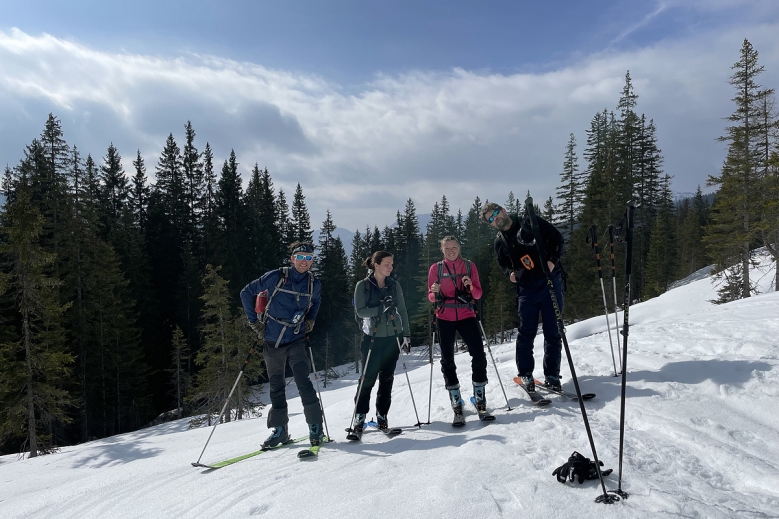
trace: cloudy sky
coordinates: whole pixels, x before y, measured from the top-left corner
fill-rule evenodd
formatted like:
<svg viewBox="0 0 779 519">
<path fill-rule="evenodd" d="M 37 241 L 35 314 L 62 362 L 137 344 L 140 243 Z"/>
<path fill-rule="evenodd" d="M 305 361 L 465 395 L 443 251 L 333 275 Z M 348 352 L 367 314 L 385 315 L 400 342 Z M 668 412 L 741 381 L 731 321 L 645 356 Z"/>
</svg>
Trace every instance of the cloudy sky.
<svg viewBox="0 0 779 519">
<path fill-rule="evenodd" d="M 291 196 L 298 181 L 302 185 L 315 227 L 330 209 L 338 226 L 351 229 L 390 224 L 409 196 L 423 214 L 445 194 L 454 208 L 468 209 L 476 195 L 502 202 L 510 190 L 521 197 L 529 190 L 538 201 L 555 194 L 569 133 L 577 137 L 580 166 L 589 123 L 597 111 L 615 109 L 628 69 L 639 97 L 637 110 L 655 121 L 666 167 L 676 192 L 692 192 L 720 167 L 726 149 L 715 139 L 724 133 L 724 118 L 733 111 L 733 89 L 727 82 L 745 37 L 757 48 L 765 73 L 759 78 L 764 87 L 779 88 L 779 3 L 775 0 L 588 0 L 463 2 L 458 0 L 396 1 L 307 0 L 278 2 L 255 0 L 134 2 L 0 0 L 0 165 L 15 165 L 23 156 L 23 147 L 40 134 L 49 112 L 61 119 L 67 142 L 99 159 L 112 141 L 122 154 L 128 174 L 137 149 L 144 155 L 150 176 L 169 132 L 183 145 L 183 125 L 191 119 L 201 151 L 210 142 L 219 166 L 234 148 L 244 176 L 255 163 L 268 168 L 275 182 Z"/>
</svg>

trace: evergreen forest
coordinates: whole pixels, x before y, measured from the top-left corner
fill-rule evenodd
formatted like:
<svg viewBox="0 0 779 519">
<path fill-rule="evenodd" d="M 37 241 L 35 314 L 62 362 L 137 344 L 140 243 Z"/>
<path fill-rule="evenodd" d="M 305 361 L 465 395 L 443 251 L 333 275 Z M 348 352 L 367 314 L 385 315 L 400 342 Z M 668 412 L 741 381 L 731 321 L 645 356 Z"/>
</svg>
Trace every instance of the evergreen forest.
<svg viewBox="0 0 779 519">
<path fill-rule="evenodd" d="M 301 184 L 291 194 L 276 186 L 268 169 L 238 163 L 234 150 L 227 158 L 216 158 L 208 142 L 200 142 L 190 121 L 184 125 L 183 139 L 168 135 L 155 164 L 147 164 L 139 149 L 127 161 L 112 143 L 98 156 L 67 142 L 59 117 L 50 113 L 41 132 L 3 172 L 0 221 L 0 454 L 27 452 L 33 457 L 69 445 L 138 429 L 161 420 L 192 416 L 196 425 L 216 418 L 254 341 L 240 304 L 239 292 L 250 280 L 288 263 L 288 245 L 297 240 L 311 241 L 316 224 L 319 231 L 314 271 L 322 284 L 322 304 L 310 342 L 316 366 L 327 378 L 340 376 L 332 367 L 348 364 L 359 370 L 357 351 L 361 333 L 352 308 L 353 286 L 367 274 L 361 262 L 376 249 L 394 253 L 394 273 L 404 292 L 412 325 L 412 346 L 429 345 L 433 323 L 426 283 L 429 266 L 441 259 L 440 238 L 451 234 L 460 240 L 463 256 L 476 263 L 485 295 L 478 308 L 489 341 L 509 341 L 517 324 L 515 289 L 497 266 L 493 246 L 495 231 L 479 219 L 483 200 L 478 195 L 468 209 L 454 211 L 444 193 L 430 210 L 431 220 L 423 229 L 412 197 L 397 212 L 395 225 L 357 230 L 348 257 L 329 210 L 322 224 L 312 223 Z M 519 185 L 495 202 L 520 215 L 527 194 L 542 202 L 536 212 L 556 225 L 567 239 L 562 261 L 567 274 L 564 317 L 569 323 L 604 313 L 593 244 L 598 243 L 608 296 L 613 281 L 621 298 L 624 287 L 625 246 L 610 239 L 609 229 L 621 221 L 628 200 L 636 203 L 631 300 L 636 303 L 662 294 L 676 282 L 711 264 L 719 277 L 719 303 L 751 296 L 755 285 L 748 272 L 755 250 L 764 248 L 779 259 L 779 123 L 772 89 L 761 86 L 758 53 L 746 39 L 731 72 L 733 112 L 724 118 L 721 140 L 728 148 L 720 171 L 710 175 L 691 197 L 675 198 L 652 115 L 642 113 L 629 71 L 614 106 L 594 113 L 583 144 L 571 134 L 561 153 L 559 175 L 556 193 L 528 193 Z M 260 411 L 252 386 L 264 382 L 261 353 L 254 353 L 222 419 L 232 421 Z"/>
</svg>

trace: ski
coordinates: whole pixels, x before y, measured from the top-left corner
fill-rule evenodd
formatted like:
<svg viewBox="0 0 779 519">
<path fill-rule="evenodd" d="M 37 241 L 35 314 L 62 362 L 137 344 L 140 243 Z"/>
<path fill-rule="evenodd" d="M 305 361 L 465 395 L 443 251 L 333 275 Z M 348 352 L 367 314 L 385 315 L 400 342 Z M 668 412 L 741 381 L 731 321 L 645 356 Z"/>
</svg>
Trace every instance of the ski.
<svg viewBox="0 0 779 519">
<path fill-rule="evenodd" d="M 522 382 L 521 377 L 514 377 L 514 382 L 523 389 L 534 405 L 541 407 L 547 406 L 551 404 L 551 400 L 545 398 L 537 392 L 532 392 L 528 391 L 526 387 Z"/>
<path fill-rule="evenodd" d="M 394 428 L 382 429 L 378 427 L 378 423 L 374 421 L 366 421 L 364 426 L 369 426 L 375 428 L 389 437 L 393 437 L 399 435 L 404 431 L 400 428 Z"/>
<path fill-rule="evenodd" d="M 358 432 L 360 433 L 353 431 L 355 430 L 347 429 L 346 430 L 348 433 L 346 439 L 350 441 L 361 441 L 361 437 L 363 433 L 363 431 Z"/>
<path fill-rule="evenodd" d="M 578 396 L 574 393 L 568 392 L 562 390 L 558 391 L 549 387 L 544 383 L 535 378 L 536 388 L 547 392 L 552 393 L 578 401 Z M 596 395 L 593 393 L 586 393 L 582 395 L 582 400 L 587 401 L 593 399 Z"/>
<path fill-rule="evenodd" d="M 328 437 L 324 436 L 321 441 L 319 445 L 312 446 L 307 449 L 304 449 L 298 452 L 297 457 L 300 459 L 316 459 L 319 451 L 322 445 L 330 441 Z"/>
<path fill-rule="evenodd" d="M 477 411 L 480 420 L 483 421 L 491 421 L 495 420 L 495 416 L 486 411 L 480 411 L 476 405 L 475 397 L 471 396 L 469 401 L 473 404 Z"/>
<path fill-rule="evenodd" d="M 218 469 L 244 460 L 264 453 L 273 450 L 283 447 L 295 444 L 308 439 L 308 436 L 304 436 L 287 443 L 283 443 L 270 448 L 260 450 L 211 464 L 206 464 L 194 462 L 192 464 L 193 467 L 197 467 L 211 469 Z"/>
</svg>

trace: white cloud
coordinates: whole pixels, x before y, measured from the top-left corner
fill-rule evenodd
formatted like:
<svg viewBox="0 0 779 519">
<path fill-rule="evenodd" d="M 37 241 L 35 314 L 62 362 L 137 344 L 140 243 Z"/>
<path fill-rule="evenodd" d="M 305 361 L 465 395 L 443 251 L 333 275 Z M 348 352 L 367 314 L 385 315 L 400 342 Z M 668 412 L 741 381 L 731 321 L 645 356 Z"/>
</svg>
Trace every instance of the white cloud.
<svg viewBox="0 0 779 519">
<path fill-rule="evenodd" d="M 503 201 L 509 190 L 522 196 L 529 188 L 538 200 L 553 195 L 569 133 L 576 134 L 581 166 L 586 130 L 594 113 L 605 108 L 614 109 L 629 68 L 639 99 L 638 110 L 655 119 L 668 173 L 674 175 L 676 190 L 691 191 L 722 163 L 722 145 L 714 141 L 723 131 L 722 119 L 732 111 L 731 92 L 727 79 L 745 36 L 757 47 L 766 70 L 762 81 L 765 86 L 779 87 L 779 45 L 776 24 L 764 24 L 687 37 L 628 52 L 607 51 L 586 57 L 574 65 L 543 73 L 505 75 L 475 72 L 456 68 L 446 72 L 411 71 L 397 76 L 378 75 L 358 93 L 344 93 L 342 87 L 317 76 L 268 69 L 260 65 L 194 54 L 171 58 L 123 53 L 109 53 L 48 35 L 33 36 L 16 29 L 0 33 L 0 120 L 0 157 L 13 165 L 21 156 L 21 147 L 39 134 L 48 111 L 62 118 L 67 140 L 99 158 L 112 140 L 129 163 L 139 147 L 151 172 L 168 132 L 181 139 L 185 120 L 193 120 L 201 150 L 209 140 L 220 164 L 233 147 L 246 172 L 255 162 L 269 169 L 276 183 L 290 195 L 300 181 L 317 226 L 329 208 L 338 226 L 352 228 L 390 223 L 408 196 L 414 199 L 419 212 L 427 212 L 444 193 L 454 208 L 468 209 L 475 196 Z"/>
</svg>

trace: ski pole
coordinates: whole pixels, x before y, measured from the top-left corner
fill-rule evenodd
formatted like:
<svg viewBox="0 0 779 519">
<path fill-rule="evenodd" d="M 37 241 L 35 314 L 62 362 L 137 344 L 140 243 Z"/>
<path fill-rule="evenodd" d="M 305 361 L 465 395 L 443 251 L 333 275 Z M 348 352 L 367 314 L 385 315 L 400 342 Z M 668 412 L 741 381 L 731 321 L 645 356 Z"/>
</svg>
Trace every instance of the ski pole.
<svg viewBox="0 0 779 519">
<path fill-rule="evenodd" d="M 395 334 L 396 341 L 398 345 L 400 353 L 403 357 L 402 364 L 405 374 L 411 397 L 412 402 L 417 420 L 416 426 L 421 427 L 422 424 L 419 418 L 415 402 L 408 372 L 406 365 L 406 355 L 402 348 L 395 323 L 395 316 L 394 312 L 390 315 L 390 319 L 393 325 L 393 329 Z"/>
<path fill-rule="evenodd" d="M 633 242 L 633 221 L 636 204 L 631 200 L 627 204 L 624 216 L 620 226 L 623 222 L 626 226 L 626 247 L 625 292 L 623 304 L 623 331 L 622 379 L 621 394 L 620 428 L 619 463 L 618 490 L 611 491 L 626 500 L 629 494 L 622 489 L 622 476 L 624 444 L 625 409 L 626 393 L 627 349 L 629 326 L 629 309 L 631 301 L 632 248 Z"/>
<path fill-rule="evenodd" d="M 548 266 L 542 238 L 534 210 L 532 197 L 528 196 L 525 202 L 525 209 L 530 219 L 542 270 L 545 275 L 558 326 L 566 353 L 572 378 L 580 406 L 585 427 L 592 452 L 596 469 L 603 491 L 603 495 L 599 496 L 595 501 L 609 504 L 618 501 L 618 497 L 609 495 L 606 489 L 589 423 L 570 350 L 567 340 L 562 316 L 562 312 L 557 300 L 554 283 Z"/>
<path fill-rule="evenodd" d="M 428 420 L 427 424 L 430 424 L 431 416 L 432 387 L 433 373 L 433 367 L 434 363 L 433 356 L 433 350 L 435 342 L 435 328 L 433 328 L 432 334 L 432 338 L 429 351 L 430 369 L 429 389 L 428 412 Z"/>
<path fill-rule="evenodd" d="M 221 418 L 224 413 L 232 395 L 238 384 L 242 376 L 251 356 L 255 351 L 254 347 L 259 343 L 259 339 L 254 339 L 254 341 L 248 352 L 247 356 L 242 365 L 238 375 L 227 397 L 219 415 L 213 427 L 197 461 L 192 463 L 192 466 L 200 466 L 200 461 Z"/>
<path fill-rule="evenodd" d="M 320 408 L 321 409 L 326 433 L 328 438 L 328 442 L 332 441 L 331 437 L 330 437 L 324 409 L 323 400 L 322 400 L 318 374 L 315 366 L 313 354 L 309 338 L 306 336 L 306 342 L 309 350 L 311 361 L 312 368 L 316 384 L 318 396 L 319 396 Z"/>
<path fill-rule="evenodd" d="M 612 359 L 614 368 L 614 377 L 618 376 L 613 343 L 610 328 L 608 311 L 604 285 L 601 266 L 598 242 L 597 229 L 595 224 L 590 226 L 586 239 L 586 243 L 591 244 L 591 246 L 594 250 L 595 254 L 597 272 L 601 285 L 605 316 L 611 350 Z"/>
<path fill-rule="evenodd" d="M 371 355 L 374 342 L 376 334 L 378 329 L 379 318 L 377 318 L 375 326 L 372 333 L 367 355 L 364 363 L 362 372 L 355 401 L 355 405 L 350 424 L 349 431 L 351 432 L 354 424 L 354 420 L 356 416 L 357 407 L 363 386 L 365 375 Z"/>
<path fill-rule="evenodd" d="M 614 226 L 610 224 L 608 228 L 610 244 L 610 253 L 612 277 L 612 282 L 614 305 L 615 331 L 619 331 L 618 314 L 618 304 L 616 286 L 616 271 L 615 264 L 614 241 Z M 620 374 L 623 369 L 623 364 L 621 356 L 619 333 L 616 333 L 617 351 L 620 365 Z"/>
<path fill-rule="evenodd" d="M 483 326 L 480 319 L 478 321 L 481 332 L 484 337 L 485 342 L 487 349 L 489 353 L 498 379 L 503 393 L 507 403 L 507 410 L 510 411 L 512 410 L 509 403 L 499 372 L 486 335 L 484 331 Z"/>
<path fill-rule="evenodd" d="M 492 361 L 498 380 L 507 403 L 507 410 L 510 411 L 512 410 L 503 385 L 495 360 L 490 347 L 489 342 L 480 319 L 481 313 L 479 310 L 479 305 L 483 304 L 480 298 L 477 303 L 471 293 L 471 288 L 469 285 L 467 288 L 468 293 L 471 294 L 471 299 L 482 336 L 483 336 L 486 347 Z"/>
</svg>

